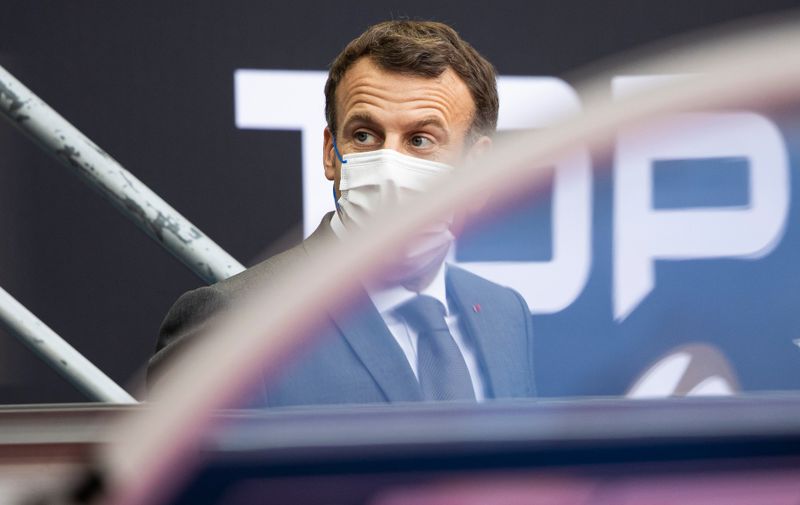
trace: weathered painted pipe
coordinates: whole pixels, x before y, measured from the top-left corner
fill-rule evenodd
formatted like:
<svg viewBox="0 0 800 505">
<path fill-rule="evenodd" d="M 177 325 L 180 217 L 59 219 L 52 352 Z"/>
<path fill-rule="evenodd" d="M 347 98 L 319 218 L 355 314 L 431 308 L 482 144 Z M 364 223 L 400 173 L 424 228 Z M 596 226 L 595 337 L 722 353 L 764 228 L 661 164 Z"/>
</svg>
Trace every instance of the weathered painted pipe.
<svg viewBox="0 0 800 505">
<path fill-rule="evenodd" d="M 28 89 L 0 65 L 0 111 L 18 128 L 73 170 L 144 230 L 150 236 L 207 282 L 212 283 L 243 271 L 244 267 L 117 162 Z"/>
<path fill-rule="evenodd" d="M 150 236 L 207 282 L 212 283 L 243 271 L 244 267 L 78 130 L 0 66 L 0 112 L 15 126 L 69 167 L 91 186 L 97 190 Z M 22 305 L 0 287 L 0 321 L 12 331 L 31 349 L 80 389 L 95 399 L 108 402 L 129 403 L 137 401 L 115 383 Z"/>
<path fill-rule="evenodd" d="M 63 339 L 7 292 L 0 287 L 0 322 L 20 338 L 23 343 L 41 357 L 73 384 L 91 398 L 99 401 L 123 404 L 136 403 L 135 399 Z"/>
</svg>

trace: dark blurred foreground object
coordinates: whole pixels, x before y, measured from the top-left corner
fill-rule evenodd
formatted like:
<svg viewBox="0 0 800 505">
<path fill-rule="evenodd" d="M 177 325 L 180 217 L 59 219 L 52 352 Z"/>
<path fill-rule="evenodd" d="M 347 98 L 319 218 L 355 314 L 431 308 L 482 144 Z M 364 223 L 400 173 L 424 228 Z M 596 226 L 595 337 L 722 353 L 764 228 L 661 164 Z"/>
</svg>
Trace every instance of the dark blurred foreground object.
<svg viewBox="0 0 800 505">
<path fill-rule="evenodd" d="M 800 500 L 800 396 L 775 396 L 758 398 L 704 398 L 643 401 L 620 400 L 495 402 L 477 406 L 460 404 L 281 409 L 258 412 L 232 411 L 218 414 L 219 428 L 202 442 L 199 470 L 169 503 L 197 505 L 267 503 L 319 504 L 324 503 L 391 505 L 403 504 L 492 503 L 626 504 L 656 501 L 661 504 L 797 504 Z M 91 449 L 104 442 L 102 427 L 113 418 L 134 407 L 54 406 L 0 409 L 0 493 L 3 503 L 92 503 L 103 494 L 102 469 L 87 470 Z M 54 484 L 70 473 L 85 477 L 81 489 L 56 490 Z"/>
</svg>

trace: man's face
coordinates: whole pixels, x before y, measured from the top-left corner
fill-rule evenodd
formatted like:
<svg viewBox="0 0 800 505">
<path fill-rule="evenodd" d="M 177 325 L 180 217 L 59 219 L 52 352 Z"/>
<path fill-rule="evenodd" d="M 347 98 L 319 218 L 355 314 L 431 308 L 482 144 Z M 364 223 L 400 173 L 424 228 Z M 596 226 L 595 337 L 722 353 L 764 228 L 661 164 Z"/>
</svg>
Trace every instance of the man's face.
<svg viewBox="0 0 800 505">
<path fill-rule="evenodd" d="M 392 149 L 403 154 L 453 165 L 459 164 L 470 151 L 481 150 L 490 144 L 489 137 L 482 137 L 466 150 L 465 142 L 475 109 L 472 97 L 465 83 L 450 68 L 436 78 L 405 75 L 380 69 L 368 56 L 355 62 L 347 71 L 336 89 L 336 111 L 338 120 L 336 140 L 341 155 L 383 149 Z M 324 132 L 323 160 L 326 178 L 334 181 L 338 198 L 341 165 L 333 149 L 333 136 L 327 127 Z"/>
</svg>

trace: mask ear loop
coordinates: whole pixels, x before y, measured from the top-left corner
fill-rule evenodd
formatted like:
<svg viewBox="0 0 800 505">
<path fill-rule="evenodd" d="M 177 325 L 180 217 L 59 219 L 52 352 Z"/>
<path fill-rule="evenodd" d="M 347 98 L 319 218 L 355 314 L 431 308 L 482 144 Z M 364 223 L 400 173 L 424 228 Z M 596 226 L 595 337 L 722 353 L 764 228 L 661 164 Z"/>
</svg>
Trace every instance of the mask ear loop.
<svg viewBox="0 0 800 505">
<path fill-rule="evenodd" d="M 338 149 L 335 136 L 332 135 L 332 140 L 334 151 L 341 164 L 345 164 L 349 161 L 344 160 Z M 335 205 L 337 212 L 340 209 L 336 195 L 335 184 L 332 187 L 332 192 Z"/>
<path fill-rule="evenodd" d="M 338 149 L 335 136 L 332 136 L 332 141 L 334 150 L 337 157 L 342 164 L 346 164 L 348 161 L 343 159 L 343 158 Z"/>
<path fill-rule="evenodd" d="M 335 205 L 337 212 L 340 210 L 340 206 L 339 206 L 337 197 L 336 196 L 335 186 L 336 185 L 332 186 L 332 194 Z"/>
</svg>

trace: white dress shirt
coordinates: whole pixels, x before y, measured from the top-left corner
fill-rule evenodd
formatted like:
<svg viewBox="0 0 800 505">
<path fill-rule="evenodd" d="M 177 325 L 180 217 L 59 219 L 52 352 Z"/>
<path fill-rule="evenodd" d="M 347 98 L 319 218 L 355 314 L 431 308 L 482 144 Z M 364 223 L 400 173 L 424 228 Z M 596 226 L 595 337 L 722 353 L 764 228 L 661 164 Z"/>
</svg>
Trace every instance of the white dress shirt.
<svg viewBox="0 0 800 505">
<path fill-rule="evenodd" d="M 452 336 L 465 361 L 472 383 L 476 400 L 482 402 L 485 398 L 484 387 L 476 354 L 473 343 L 465 339 L 459 321 L 459 316 L 449 310 L 446 294 L 445 267 L 444 262 L 432 282 L 423 290 L 419 292 L 412 291 L 400 285 L 380 290 L 367 289 L 367 293 L 396 341 L 404 353 L 413 372 L 418 379 L 418 358 L 417 351 L 418 333 L 394 312 L 398 307 L 415 296 L 420 295 L 428 295 L 440 301 L 446 310 L 445 320 Z M 340 239 L 346 232 L 345 228 L 338 213 L 334 213 L 331 222 L 331 228 Z"/>
</svg>

